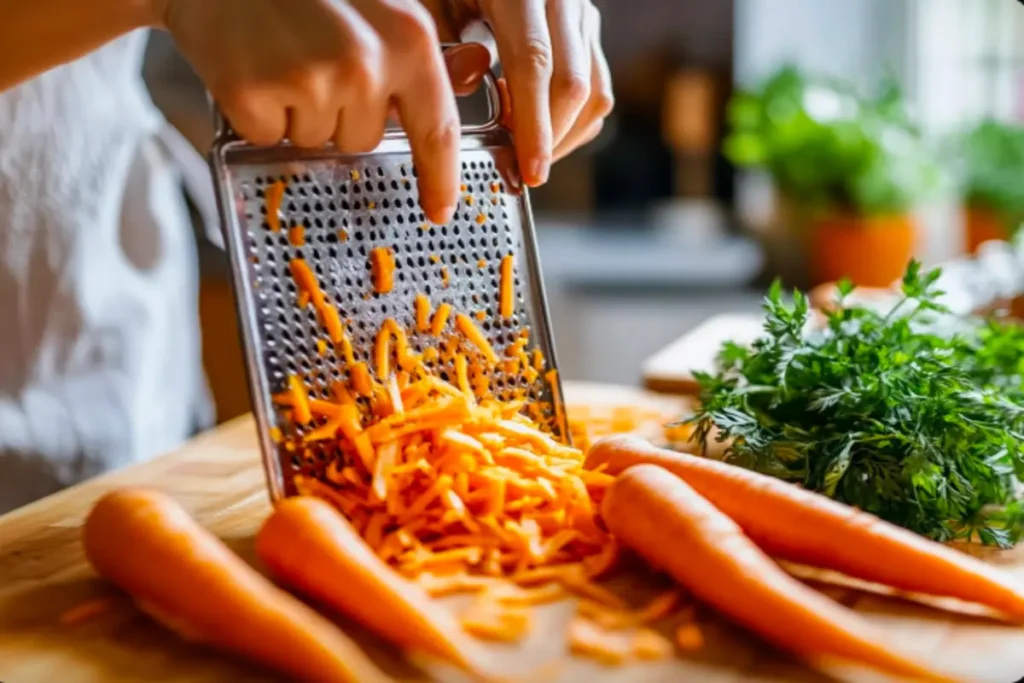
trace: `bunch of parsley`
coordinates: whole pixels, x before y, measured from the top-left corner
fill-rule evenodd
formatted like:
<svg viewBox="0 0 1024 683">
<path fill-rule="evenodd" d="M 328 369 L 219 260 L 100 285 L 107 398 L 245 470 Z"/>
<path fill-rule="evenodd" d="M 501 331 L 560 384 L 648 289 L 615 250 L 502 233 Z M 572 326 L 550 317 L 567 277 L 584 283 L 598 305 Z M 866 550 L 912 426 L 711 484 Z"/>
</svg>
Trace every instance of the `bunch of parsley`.
<svg viewBox="0 0 1024 683">
<path fill-rule="evenodd" d="M 913 262 L 902 281 L 904 300 L 888 313 L 843 304 L 827 314 L 824 330 L 809 331 L 809 305 L 800 292 L 787 304 L 777 283 L 765 300 L 766 319 L 763 336 L 749 348 L 727 343 L 720 353 L 717 373 L 699 375 L 703 406 L 695 418 L 697 438 L 706 443 L 714 426 L 730 444 L 725 458 L 735 464 L 797 483 L 936 540 L 976 538 L 989 545 L 1010 546 L 1018 541 L 1024 528 L 1024 511 L 1017 490 L 1024 473 L 1024 391 L 1020 375 L 1024 358 L 1024 331 L 996 323 L 970 324 L 952 332 L 936 330 L 935 320 L 949 314 L 939 303 L 938 270 L 925 273 Z M 843 284 L 840 293 L 847 297 L 853 287 Z"/>
</svg>

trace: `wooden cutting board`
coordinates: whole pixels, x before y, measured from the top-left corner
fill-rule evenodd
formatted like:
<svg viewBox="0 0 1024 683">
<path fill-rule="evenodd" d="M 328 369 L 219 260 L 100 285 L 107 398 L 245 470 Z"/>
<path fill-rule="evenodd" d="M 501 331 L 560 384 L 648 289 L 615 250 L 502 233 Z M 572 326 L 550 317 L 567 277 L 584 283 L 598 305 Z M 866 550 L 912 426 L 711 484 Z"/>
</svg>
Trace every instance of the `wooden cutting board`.
<svg viewBox="0 0 1024 683">
<path fill-rule="evenodd" d="M 145 485 L 168 492 L 247 560 L 253 561 L 252 537 L 269 511 L 250 418 L 244 416 L 200 437 L 175 453 L 78 486 L 0 518 L 0 680 L 4 683 L 82 683 L 267 681 L 279 680 L 239 661 L 185 643 L 139 614 L 124 597 L 90 573 L 78 544 L 81 524 L 91 504 L 106 491 L 125 485 Z M 831 679 L 806 669 L 712 614 L 700 617 L 708 643 L 704 651 L 656 664 L 608 668 L 566 655 L 563 634 L 574 605 L 568 602 L 537 610 L 531 639 L 522 646 L 492 647 L 494 658 L 511 674 L 522 674 L 530 681 L 608 683 L 634 683 L 776 681 L 826 681 Z M 940 611 L 891 597 L 842 588 L 826 588 L 827 592 L 885 629 L 892 643 L 977 680 L 1006 683 L 1024 676 L 1024 629 Z M 428 667 L 425 673 L 405 667 L 395 652 L 351 624 L 340 622 L 388 670 L 403 681 L 461 680 L 443 667 Z M 675 411 L 681 404 L 630 389 L 569 385 L 565 389 L 571 403 L 643 403 Z M 62 613 L 95 597 L 110 599 L 108 611 L 78 625 L 61 623 Z M 638 601 L 662 586 L 658 578 L 640 574 L 623 577 L 618 583 L 623 594 Z M 1024 578 L 1024 549 L 1008 553 L 987 553 L 987 559 Z"/>
<path fill-rule="evenodd" d="M 716 357 L 724 342 L 729 341 L 744 344 L 752 342 L 762 331 L 763 316 L 753 314 L 728 314 L 711 317 L 691 331 L 649 357 L 643 364 L 641 370 L 644 387 L 650 391 L 668 394 L 694 396 L 699 393 L 699 388 L 693 376 L 694 371 L 710 372 L 714 370 Z"/>
</svg>

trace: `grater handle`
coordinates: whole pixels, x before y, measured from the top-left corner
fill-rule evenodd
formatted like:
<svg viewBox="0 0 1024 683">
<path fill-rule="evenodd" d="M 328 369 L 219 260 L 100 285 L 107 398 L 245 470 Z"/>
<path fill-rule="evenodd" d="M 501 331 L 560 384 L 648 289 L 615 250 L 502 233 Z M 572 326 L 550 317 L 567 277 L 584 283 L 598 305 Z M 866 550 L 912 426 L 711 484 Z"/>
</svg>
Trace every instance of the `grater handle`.
<svg viewBox="0 0 1024 683">
<path fill-rule="evenodd" d="M 488 119 L 485 123 L 466 126 L 461 128 L 463 134 L 473 134 L 485 132 L 501 127 L 500 117 L 502 109 L 500 92 L 498 85 L 493 60 L 492 65 L 483 78 L 483 85 L 487 96 L 489 112 Z M 211 105 L 214 119 L 215 140 L 222 142 L 237 140 L 238 136 L 231 127 L 229 122 L 208 92 L 207 98 Z M 406 133 L 400 128 L 388 128 L 385 134 L 385 138 L 404 138 Z M 461 43 L 443 43 L 441 47 L 442 51 Z"/>
</svg>

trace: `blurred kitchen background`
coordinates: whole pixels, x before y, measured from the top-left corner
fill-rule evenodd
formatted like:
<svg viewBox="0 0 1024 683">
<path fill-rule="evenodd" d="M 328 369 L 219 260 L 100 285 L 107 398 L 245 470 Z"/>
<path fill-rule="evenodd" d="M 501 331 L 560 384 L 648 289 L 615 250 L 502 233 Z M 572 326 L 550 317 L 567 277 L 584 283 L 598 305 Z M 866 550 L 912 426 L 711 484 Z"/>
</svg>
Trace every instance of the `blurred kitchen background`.
<svg viewBox="0 0 1024 683">
<path fill-rule="evenodd" d="M 757 311 L 765 283 L 778 275 L 795 286 L 808 286 L 841 273 L 869 283 L 902 266 L 910 252 L 927 262 L 940 262 L 972 248 L 979 235 L 1009 234 L 1024 215 L 1024 147 L 1018 127 L 1024 113 L 1024 5 L 1009 0 L 597 0 L 604 17 L 604 42 L 615 80 L 617 108 L 598 141 L 555 166 L 548 185 L 532 194 L 562 374 L 566 378 L 634 384 L 643 358 L 717 312 Z M 224 255 L 197 236 L 201 246 L 203 323 L 206 358 L 221 420 L 249 410 Z M 146 69 L 154 100 L 193 144 L 205 151 L 212 136 L 205 96 L 197 80 L 163 34 L 153 40 Z"/>
</svg>

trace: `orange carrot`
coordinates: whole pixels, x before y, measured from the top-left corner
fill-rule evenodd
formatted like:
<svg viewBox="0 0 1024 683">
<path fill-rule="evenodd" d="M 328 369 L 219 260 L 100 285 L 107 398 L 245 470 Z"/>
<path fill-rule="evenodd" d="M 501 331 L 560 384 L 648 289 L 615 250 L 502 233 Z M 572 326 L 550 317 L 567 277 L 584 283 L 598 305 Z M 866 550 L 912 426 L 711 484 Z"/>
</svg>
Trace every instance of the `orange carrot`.
<svg viewBox="0 0 1024 683">
<path fill-rule="evenodd" d="M 280 232 L 280 212 L 285 190 L 285 183 L 280 180 L 275 180 L 265 191 L 265 203 L 267 216 L 267 222 L 272 232 Z"/>
<path fill-rule="evenodd" d="M 361 396 L 370 396 L 372 393 L 372 379 L 365 363 L 361 362 L 353 363 L 349 368 L 351 385 L 353 390 Z"/>
<path fill-rule="evenodd" d="M 443 331 L 446 325 L 452 309 L 451 305 L 447 303 L 441 303 L 435 311 L 430 327 L 430 333 L 435 336 L 439 336 Z"/>
<path fill-rule="evenodd" d="M 440 269 L 442 285 L 445 289 L 449 286 L 450 282 L 450 274 L 448 268 L 444 266 Z"/>
<path fill-rule="evenodd" d="M 317 308 L 321 321 L 325 328 L 332 343 L 337 344 L 342 344 L 345 339 L 345 335 L 343 325 L 339 314 L 336 308 L 330 303 L 323 301 Z"/>
<path fill-rule="evenodd" d="M 306 425 L 312 420 L 312 416 L 306 391 L 301 380 L 293 375 L 288 376 L 288 394 L 293 412 L 293 418 L 299 425 Z"/>
<path fill-rule="evenodd" d="M 424 333 L 429 330 L 430 320 L 431 304 L 429 298 L 424 294 L 421 293 L 416 295 L 415 302 L 416 332 Z"/>
<path fill-rule="evenodd" d="M 653 465 L 636 465 L 621 473 L 606 495 L 601 509 L 605 523 L 620 542 L 634 550 L 654 566 L 661 568 L 698 598 L 775 644 L 820 664 L 840 659 L 865 665 L 896 675 L 922 680 L 947 681 L 951 679 L 887 646 L 884 636 L 857 615 L 791 577 L 749 540 L 734 522 L 672 473 Z"/>
<path fill-rule="evenodd" d="M 405 580 L 381 561 L 337 511 L 321 499 L 309 497 L 295 497 L 281 501 L 257 535 L 256 551 L 273 574 L 290 587 L 356 620 L 374 632 L 403 648 L 442 657 L 470 671 L 481 672 L 479 656 L 474 650 L 475 644 L 465 636 L 451 613 L 436 604 L 417 586 Z"/>
<path fill-rule="evenodd" d="M 481 331 L 469 316 L 460 313 L 456 315 L 455 324 L 458 331 L 482 353 L 487 362 L 492 363 L 497 363 L 499 358 Z"/>
<path fill-rule="evenodd" d="M 302 247 L 305 243 L 305 228 L 301 225 L 296 225 L 289 229 L 288 239 L 290 244 L 295 247 Z"/>
<path fill-rule="evenodd" d="M 129 593 L 142 610 L 187 639 L 207 644 L 242 656 L 300 680 L 314 681 L 383 682 L 389 680 L 338 628 L 299 601 L 278 588 L 229 551 L 219 540 L 197 524 L 174 500 L 159 492 L 137 489 L 122 489 L 105 495 L 91 510 L 83 529 L 84 554 L 98 573 Z"/>
<path fill-rule="evenodd" d="M 500 270 L 499 301 L 499 314 L 502 319 L 509 319 L 513 315 L 514 309 L 514 263 L 513 256 L 510 254 L 503 257 L 501 261 Z"/>
<path fill-rule="evenodd" d="M 370 260 L 371 262 L 371 277 L 375 293 L 387 293 L 391 291 L 393 287 L 394 278 L 395 260 L 392 250 L 388 247 L 376 247 L 371 252 Z"/>
<path fill-rule="evenodd" d="M 300 258 L 294 258 L 289 263 L 289 268 L 293 279 L 300 294 L 305 293 L 310 297 L 314 305 L 318 308 L 324 304 L 325 298 L 315 274 L 304 259 Z"/>
<path fill-rule="evenodd" d="M 952 597 L 985 605 L 1024 620 L 1024 588 L 1008 575 L 972 557 L 820 495 L 756 472 L 710 459 L 654 447 L 640 438 L 614 435 L 597 442 L 587 455 L 586 468 L 603 467 L 608 474 L 617 474 L 634 465 L 644 463 L 660 466 L 680 477 L 735 522 L 766 553 L 777 558 L 841 572 L 849 576 L 918 593 Z"/>
<path fill-rule="evenodd" d="M 386 381 L 391 373 L 390 360 L 391 347 L 390 343 L 391 339 L 391 333 L 386 327 L 382 327 L 378 332 L 375 340 L 374 351 L 374 358 L 378 379 L 383 382 Z"/>
</svg>

